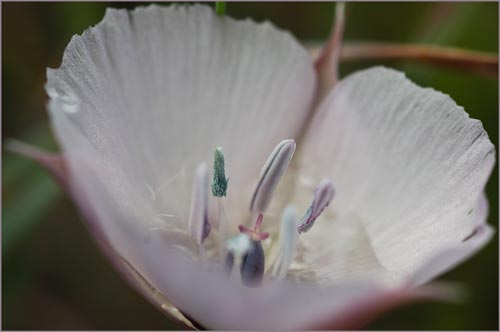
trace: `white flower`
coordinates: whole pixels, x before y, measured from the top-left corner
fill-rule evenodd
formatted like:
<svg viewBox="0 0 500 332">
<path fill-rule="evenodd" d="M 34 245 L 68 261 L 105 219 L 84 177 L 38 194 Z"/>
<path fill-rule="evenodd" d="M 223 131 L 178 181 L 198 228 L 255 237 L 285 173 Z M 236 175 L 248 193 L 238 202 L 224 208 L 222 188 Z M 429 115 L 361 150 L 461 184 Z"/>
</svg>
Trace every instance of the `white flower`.
<svg viewBox="0 0 500 332">
<path fill-rule="evenodd" d="M 197 6 L 149 7 L 132 10 L 108 10 L 102 22 L 78 36 L 74 36 L 65 51 L 61 68 L 48 71 L 47 89 L 51 122 L 64 153 L 56 173 L 80 208 L 100 244 L 117 268 L 152 302 L 189 325 L 197 323 L 212 329 L 275 329 L 355 326 L 372 313 L 418 297 L 440 297 L 439 289 L 419 287 L 473 254 L 491 238 L 492 228 L 486 224 L 487 202 L 483 190 L 494 163 L 494 148 L 480 122 L 471 118 L 447 96 L 432 89 L 422 89 L 394 70 L 378 67 L 354 73 L 330 88 L 336 78 L 324 67 L 335 67 L 338 56 L 331 48 L 324 53 L 318 73 L 307 51 L 287 32 L 280 31 L 271 24 L 217 17 L 209 7 Z M 214 150 L 220 146 L 224 152 L 225 171 L 230 181 L 215 199 L 206 180 L 212 166 Z M 240 273 L 251 258 L 255 268 L 265 268 L 262 280 L 247 287 Z M 262 244 L 266 266 L 253 252 Z M 37 155 L 48 166 L 53 165 L 47 156 Z M 261 213 L 257 228 L 250 228 Z M 224 241 L 229 240 L 229 255 Z"/>
</svg>

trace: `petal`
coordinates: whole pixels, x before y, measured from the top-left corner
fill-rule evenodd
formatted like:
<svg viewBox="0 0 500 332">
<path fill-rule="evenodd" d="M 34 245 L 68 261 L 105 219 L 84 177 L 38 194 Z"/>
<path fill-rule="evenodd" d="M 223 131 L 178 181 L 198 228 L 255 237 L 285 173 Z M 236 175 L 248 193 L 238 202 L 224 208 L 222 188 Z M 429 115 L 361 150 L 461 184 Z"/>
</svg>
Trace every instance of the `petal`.
<svg viewBox="0 0 500 332">
<path fill-rule="evenodd" d="M 431 301 L 440 301 L 457 302 L 460 296 L 461 289 L 451 284 L 432 284 L 424 287 L 416 288 L 402 288 L 394 290 L 375 292 L 348 306 L 332 317 L 325 316 L 323 319 L 319 319 L 311 325 L 307 327 L 311 330 L 358 330 L 362 328 L 366 328 L 367 324 L 385 314 L 400 307 L 416 302 Z"/>
<path fill-rule="evenodd" d="M 391 292 L 371 283 L 349 282 L 327 287 L 320 287 L 316 284 L 298 284 L 288 281 L 266 285 L 265 288 L 251 289 L 229 280 L 217 270 L 195 261 L 173 248 L 170 234 L 159 230 L 148 234 L 146 238 L 138 232 L 130 232 L 128 238 L 130 246 L 136 248 L 134 260 L 139 263 L 134 266 L 113 249 L 108 241 L 92 208 L 77 192 L 69 192 L 79 207 L 98 244 L 112 264 L 131 285 L 164 312 L 169 314 L 191 328 L 195 325 L 202 327 L 245 329 L 354 329 L 362 327 L 371 320 L 386 312 L 404 304 L 418 300 L 441 299 L 449 298 L 449 293 L 443 293 L 443 289 L 399 289 Z M 12 149 L 39 162 L 54 175 L 64 162 L 64 158 L 47 154 L 26 145 L 13 144 Z M 68 178 L 63 176 L 58 179 L 68 191 L 69 187 Z M 58 163 L 45 163 L 50 158 L 57 158 Z M 182 312 L 171 304 L 171 299 L 181 308 Z M 169 299 L 165 298 L 165 293 L 169 294 Z"/>
<path fill-rule="evenodd" d="M 104 255 L 124 279 L 137 291 L 163 312 L 188 327 L 193 328 L 192 323 L 175 307 L 171 303 L 164 295 L 155 290 L 143 276 L 127 261 L 114 250 L 105 232 L 92 207 L 78 191 L 72 189 L 66 162 L 63 156 L 46 152 L 30 145 L 16 140 L 8 140 L 5 145 L 6 149 L 26 157 L 35 161 L 50 173 L 59 184 L 73 200 L 77 206 L 79 211 L 83 216 L 87 226 Z"/>
<path fill-rule="evenodd" d="M 425 263 L 410 279 L 409 283 L 418 286 L 428 282 L 443 273 L 451 269 L 474 254 L 485 246 L 491 239 L 494 233 L 494 229 L 486 223 L 486 218 L 488 214 L 488 203 L 484 192 L 480 197 L 476 209 L 471 213 L 474 213 L 474 218 L 478 224 L 471 234 L 464 238 L 462 242 L 444 250 Z"/>
<path fill-rule="evenodd" d="M 302 190 L 310 190 L 310 184 L 315 183 L 321 178 L 330 176 L 336 187 L 335 205 L 349 208 L 356 212 L 366 229 L 368 237 L 381 264 L 389 270 L 408 276 L 419 270 L 430 258 L 440 251 L 458 244 L 475 229 L 477 223 L 471 214 L 490 174 L 495 160 L 494 149 L 480 121 L 471 118 L 447 96 L 432 89 L 420 88 L 404 77 L 402 73 L 384 68 L 373 68 L 356 73 L 341 81 L 329 94 L 318 110 L 306 135 L 302 158 Z"/>
<path fill-rule="evenodd" d="M 73 155 L 84 155 L 106 170 L 95 174 L 118 198 L 120 192 L 123 199 L 149 205 L 153 213 L 173 216 L 167 222 L 180 228 L 184 227 L 189 213 L 191 182 L 195 167 L 203 161 L 211 166 L 213 150 L 219 145 L 224 149 L 230 182 L 227 195 L 228 206 L 238 204 L 236 208 L 227 210 L 229 220 L 241 224 L 241 215 L 247 211 L 255 179 L 270 150 L 283 138 L 296 137 L 303 127 L 315 90 L 315 72 L 309 55 L 290 34 L 280 31 L 268 23 L 257 24 L 249 20 L 236 21 L 228 17 L 218 17 L 207 5 L 161 7 L 152 5 L 131 11 L 121 10 L 108 10 L 103 21 L 80 36 L 74 36 L 66 49 L 60 69 L 48 71 L 47 93 L 50 97 L 51 118 L 59 141 L 66 152 L 73 151 L 67 156 L 77 182 L 85 182 Z"/>
<path fill-rule="evenodd" d="M 371 245 L 364 226 L 354 211 L 344 211 L 339 209 L 333 201 L 333 207 L 328 208 L 309 232 L 301 234 L 298 243 L 297 257 L 288 276 L 314 280 L 323 284 L 337 283 L 346 280 L 355 280 L 362 281 L 367 279 L 389 285 L 396 281 L 397 277 L 381 265 Z"/>
<path fill-rule="evenodd" d="M 167 291 L 172 300 L 178 305 L 180 310 L 206 328 L 215 329 L 248 330 L 277 329 L 282 330 L 312 328 L 320 326 L 331 328 L 343 327 L 358 328 L 367 321 L 403 303 L 419 299 L 443 299 L 449 295 L 446 289 L 418 289 L 402 288 L 394 291 L 385 289 L 372 283 L 347 281 L 327 286 L 320 286 L 315 283 L 298 283 L 288 280 L 268 283 L 259 288 L 249 288 L 242 285 L 238 280 L 227 278 L 220 266 L 217 270 L 200 262 L 196 263 L 168 248 L 160 233 L 155 233 L 144 248 L 144 260 L 155 260 L 164 259 L 175 263 L 175 270 L 161 264 L 148 264 L 152 269 L 147 271 L 157 288 Z"/>
<path fill-rule="evenodd" d="M 189 210 L 192 177 L 197 163 L 210 161 L 214 147 L 223 146 L 226 155 L 231 185 L 227 194 L 242 207 L 231 210 L 240 213 L 247 208 L 253 185 L 252 180 L 265 160 L 267 151 L 283 138 L 296 136 L 302 128 L 314 93 L 315 73 L 309 56 L 292 37 L 270 25 L 216 17 L 208 7 L 200 6 L 167 8 L 152 6 L 130 12 L 123 10 L 108 10 L 103 21 L 80 36 L 73 37 L 65 52 L 61 68 L 49 71 L 46 88 L 50 98 L 49 107 L 52 123 L 64 151 L 73 198 L 79 206 L 88 222 L 97 230 L 96 238 L 104 237 L 109 248 L 123 263 L 116 267 L 121 271 L 125 270 L 146 287 L 146 296 L 170 312 L 182 316 L 164 297 L 167 293 L 152 286 L 151 280 L 156 281 L 151 272 L 156 266 L 169 267 L 159 278 L 169 278 L 176 265 L 164 256 L 153 261 L 144 258 L 163 253 L 142 252 L 139 245 L 149 242 L 150 235 L 159 232 L 169 239 L 167 243 L 188 255 L 195 244 L 185 233 Z"/>
</svg>

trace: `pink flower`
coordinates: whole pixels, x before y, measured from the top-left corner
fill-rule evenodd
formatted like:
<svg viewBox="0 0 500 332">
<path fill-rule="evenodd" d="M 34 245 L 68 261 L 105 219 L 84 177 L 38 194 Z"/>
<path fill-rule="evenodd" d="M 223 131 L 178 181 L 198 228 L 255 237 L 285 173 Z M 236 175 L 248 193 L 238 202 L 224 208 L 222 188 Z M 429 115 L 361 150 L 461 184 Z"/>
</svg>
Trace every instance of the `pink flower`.
<svg viewBox="0 0 500 332">
<path fill-rule="evenodd" d="M 487 202 L 483 190 L 494 163 L 494 148 L 480 122 L 471 118 L 445 94 L 417 86 L 395 70 L 379 67 L 356 72 L 337 83 L 336 69 L 342 30 L 338 29 L 315 65 L 308 52 L 289 34 L 269 24 L 216 16 L 208 6 L 141 7 L 131 11 L 110 9 L 101 23 L 72 39 L 65 51 L 61 68 L 48 71 L 49 114 L 63 154 L 51 157 L 21 145 L 13 147 L 43 163 L 60 181 L 79 208 L 100 245 L 115 267 L 157 307 L 190 326 L 225 329 L 355 328 L 388 309 L 416 299 L 442 298 L 447 288 L 424 284 L 472 255 L 491 238 L 492 228 L 486 224 Z M 214 150 L 220 146 L 216 153 L 216 189 L 209 190 Z"/>
</svg>

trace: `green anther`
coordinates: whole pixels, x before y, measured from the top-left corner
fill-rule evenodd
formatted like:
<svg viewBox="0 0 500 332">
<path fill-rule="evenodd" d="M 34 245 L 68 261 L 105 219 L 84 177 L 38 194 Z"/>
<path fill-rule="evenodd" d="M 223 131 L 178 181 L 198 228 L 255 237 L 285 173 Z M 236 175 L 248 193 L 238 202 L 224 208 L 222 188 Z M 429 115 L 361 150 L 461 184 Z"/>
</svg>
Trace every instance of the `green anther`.
<svg viewBox="0 0 500 332">
<path fill-rule="evenodd" d="M 224 16 L 226 12 L 226 2 L 218 1 L 216 1 L 215 6 L 215 11 L 218 16 Z"/>
<path fill-rule="evenodd" d="M 214 174 L 212 184 L 212 192 L 214 196 L 219 197 L 226 196 L 226 192 L 227 188 L 228 180 L 225 176 L 225 166 L 224 157 L 221 147 L 216 147 L 214 154 Z"/>
</svg>

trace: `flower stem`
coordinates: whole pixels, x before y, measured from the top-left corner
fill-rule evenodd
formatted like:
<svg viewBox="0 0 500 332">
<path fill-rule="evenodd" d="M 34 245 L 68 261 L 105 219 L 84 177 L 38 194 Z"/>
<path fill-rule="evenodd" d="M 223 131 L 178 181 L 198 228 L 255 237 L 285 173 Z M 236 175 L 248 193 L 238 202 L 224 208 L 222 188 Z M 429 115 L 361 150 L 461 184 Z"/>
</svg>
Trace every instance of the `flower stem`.
<svg viewBox="0 0 500 332">
<path fill-rule="evenodd" d="M 215 11 L 218 16 L 224 16 L 226 13 L 226 2 L 220 1 L 216 1 L 215 6 Z"/>
<path fill-rule="evenodd" d="M 496 54 L 472 51 L 455 48 L 428 45 L 410 44 L 363 43 L 362 43 L 356 44 L 346 44 L 342 46 L 341 61 L 345 62 L 350 61 L 377 60 L 410 60 L 473 73 L 493 77 L 498 77 L 498 57 Z M 311 48 L 312 54 L 319 54 L 319 49 Z"/>
<path fill-rule="evenodd" d="M 408 59 L 450 68 L 463 70 L 485 75 L 498 76 L 498 57 L 497 55 L 480 52 L 469 51 L 455 48 L 450 48 L 426 45 L 377 44 L 361 44 L 359 45 L 345 45 L 342 50 L 341 59 L 344 61 L 348 61 L 368 59 Z"/>
</svg>

